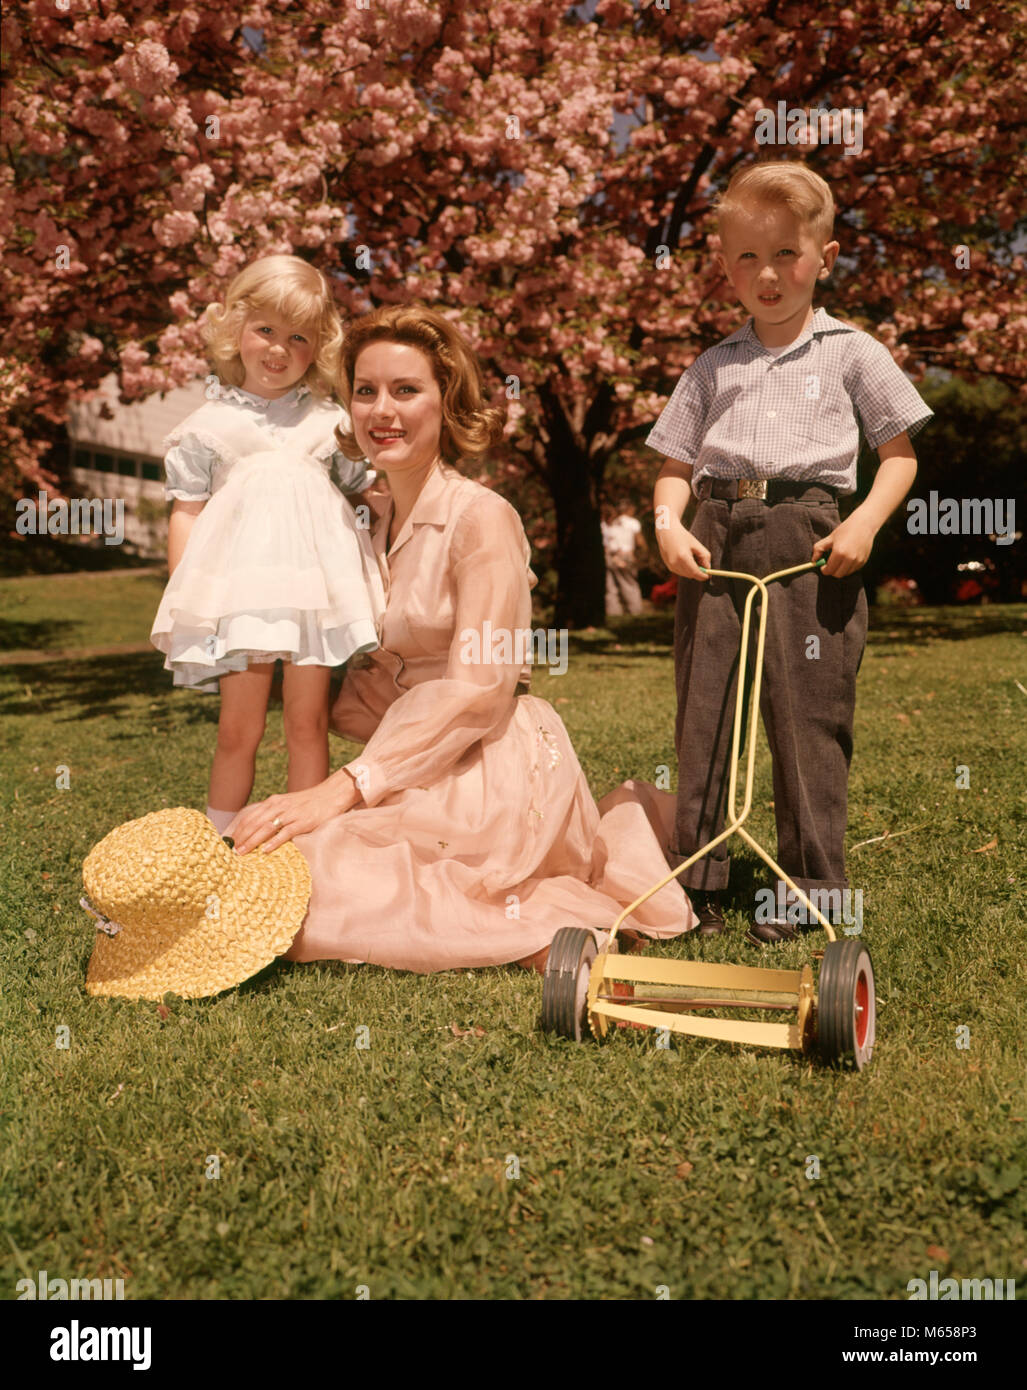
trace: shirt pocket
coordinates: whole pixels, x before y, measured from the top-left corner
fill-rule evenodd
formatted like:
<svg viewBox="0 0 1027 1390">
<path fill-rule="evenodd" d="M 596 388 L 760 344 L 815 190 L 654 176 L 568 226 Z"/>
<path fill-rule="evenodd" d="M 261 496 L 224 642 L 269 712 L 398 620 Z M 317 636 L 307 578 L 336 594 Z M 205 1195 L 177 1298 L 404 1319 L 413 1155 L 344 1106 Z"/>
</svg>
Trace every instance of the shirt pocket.
<svg viewBox="0 0 1027 1390">
<path fill-rule="evenodd" d="M 803 439 L 819 444 L 837 444 L 844 435 L 852 430 L 854 422 L 851 406 L 848 401 L 826 393 L 824 381 L 814 372 L 799 374 L 795 384 L 794 418 L 796 434 Z"/>
</svg>

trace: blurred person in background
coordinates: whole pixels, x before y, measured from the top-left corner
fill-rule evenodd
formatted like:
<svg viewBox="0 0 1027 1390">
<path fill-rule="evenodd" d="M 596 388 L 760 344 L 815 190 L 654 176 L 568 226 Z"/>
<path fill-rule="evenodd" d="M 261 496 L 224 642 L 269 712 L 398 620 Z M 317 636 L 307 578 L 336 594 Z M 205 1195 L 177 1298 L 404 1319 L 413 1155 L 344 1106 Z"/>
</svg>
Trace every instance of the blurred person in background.
<svg viewBox="0 0 1027 1390">
<path fill-rule="evenodd" d="M 637 614 L 642 611 L 643 601 L 638 579 L 639 551 L 645 559 L 648 553 L 640 522 L 636 517 L 634 504 L 623 498 L 616 508 L 610 504 L 604 504 L 601 511 L 601 525 L 606 565 L 606 588 L 605 603 L 607 615 Z"/>
</svg>

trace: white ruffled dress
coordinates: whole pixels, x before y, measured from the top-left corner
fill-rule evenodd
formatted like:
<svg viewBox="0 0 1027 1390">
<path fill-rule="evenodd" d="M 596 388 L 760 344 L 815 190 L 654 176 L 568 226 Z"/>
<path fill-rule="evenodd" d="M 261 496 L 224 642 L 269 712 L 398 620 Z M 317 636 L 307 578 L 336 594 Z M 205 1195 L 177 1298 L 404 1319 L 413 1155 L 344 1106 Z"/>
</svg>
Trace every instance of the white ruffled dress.
<svg viewBox="0 0 1027 1390">
<path fill-rule="evenodd" d="M 150 634 L 176 684 L 216 692 L 220 676 L 280 658 L 297 665 L 336 666 L 377 647 L 385 603 L 383 587 L 368 528 L 369 515 L 360 515 L 342 492 L 360 492 L 369 481 L 366 464 L 349 462 L 337 449 L 333 426 L 349 427 L 345 411 L 300 387 L 272 402 L 234 387 L 221 387 L 219 399 L 205 403 L 166 438 L 166 496 L 191 501 L 209 500 L 197 517 L 181 559 L 165 590 Z"/>
</svg>

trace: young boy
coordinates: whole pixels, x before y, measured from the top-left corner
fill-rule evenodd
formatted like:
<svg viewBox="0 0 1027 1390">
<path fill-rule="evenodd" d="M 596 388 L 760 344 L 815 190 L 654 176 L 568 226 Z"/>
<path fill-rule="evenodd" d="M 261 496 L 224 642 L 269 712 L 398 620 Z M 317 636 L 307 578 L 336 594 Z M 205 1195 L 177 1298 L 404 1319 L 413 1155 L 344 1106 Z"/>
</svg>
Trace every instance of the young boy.
<svg viewBox="0 0 1027 1390">
<path fill-rule="evenodd" d="M 753 164 L 735 174 L 719 203 L 720 267 L 750 317 L 745 326 L 705 352 L 685 372 L 646 442 L 666 455 L 654 493 L 658 544 L 667 567 L 679 577 L 675 630 L 678 780 L 676 834 L 669 863 L 677 866 L 723 830 L 742 603 L 749 585 L 706 577 L 698 566 L 762 575 L 829 555 L 827 566 L 772 585 L 760 704 L 772 756 L 779 865 L 808 894 L 821 889 L 820 903 L 838 903 L 846 886 L 844 852 L 856 678 L 866 638 L 867 607 L 860 574 L 878 530 L 907 494 L 917 469 L 910 438 L 933 415 L 881 343 L 811 305 L 816 283 L 828 277 L 840 247 L 832 238 L 834 207 L 828 184 L 801 162 Z M 705 936 L 725 930 L 718 894 L 729 884 L 726 842 L 686 871 L 681 881 L 693 898 Z M 859 426 L 881 460 L 869 497 L 840 523 L 837 498 L 855 490 Z M 797 913 L 756 912 L 745 938 L 756 945 L 794 939 Z M 794 897 L 783 883 L 775 885 L 775 903 L 790 905 Z M 699 501 L 690 530 L 681 520 L 693 497 Z"/>
</svg>

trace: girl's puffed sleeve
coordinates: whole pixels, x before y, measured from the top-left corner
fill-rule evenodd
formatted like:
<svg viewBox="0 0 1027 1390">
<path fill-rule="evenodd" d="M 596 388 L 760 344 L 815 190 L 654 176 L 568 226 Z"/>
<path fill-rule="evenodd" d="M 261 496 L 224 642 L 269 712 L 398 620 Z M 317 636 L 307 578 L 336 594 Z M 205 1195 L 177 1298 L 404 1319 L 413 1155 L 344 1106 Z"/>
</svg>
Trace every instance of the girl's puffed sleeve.
<svg viewBox="0 0 1027 1390">
<path fill-rule="evenodd" d="M 193 501 L 207 500 L 211 495 L 211 478 L 216 456 L 212 448 L 193 435 L 187 433 L 181 436 L 168 450 L 165 457 L 166 499 Z"/>
<path fill-rule="evenodd" d="M 330 455 L 329 475 L 333 483 L 343 492 L 363 492 L 377 476 L 375 470 L 371 469 L 366 459 L 355 461 L 351 460 L 336 447 Z M 333 403 L 335 415 L 334 421 L 333 442 L 335 433 L 349 434 L 352 428 L 350 415 L 342 406 Z"/>
<path fill-rule="evenodd" d="M 531 635 L 530 550 L 518 514 L 497 494 L 486 493 L 465 509 L 453 529 L 448 557 L 454 596 L 454 627 L 444 677 L 414 684 L 384 710 L 361 755 L 347 766 L 369 807 L 387 795 L 412 786 L 425 786 L 448 773 L 470 748 L 509 719 Z M 360 671 L 356 671 L 353 696 L 359 705 Z"/>
<path fill-rule="evenodd" d="M 360 492 L 365 490 L 377 475 L 369 466 L 367 460 L 352 461 L 337 449 L 331 456 L 330 477 L 337 487 L 344 492 Z"/>
</svg>

